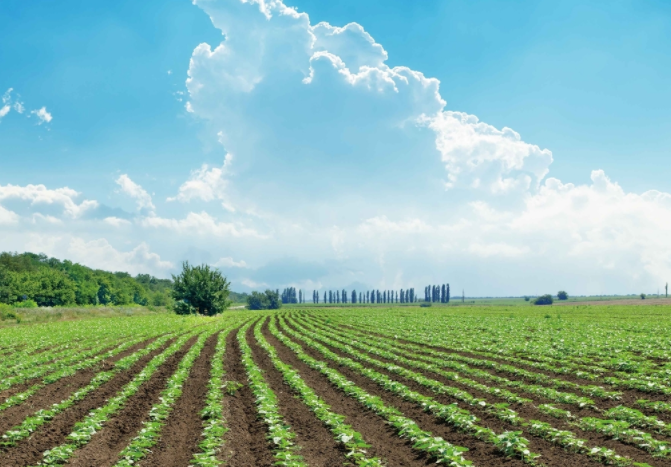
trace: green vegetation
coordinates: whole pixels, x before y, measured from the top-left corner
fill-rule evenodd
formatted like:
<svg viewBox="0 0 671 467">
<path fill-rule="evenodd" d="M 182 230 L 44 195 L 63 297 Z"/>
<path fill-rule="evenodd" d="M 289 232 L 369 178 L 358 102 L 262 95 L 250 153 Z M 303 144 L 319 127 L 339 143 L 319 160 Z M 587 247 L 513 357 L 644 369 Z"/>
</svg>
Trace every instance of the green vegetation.
<svg viewBox="0 0 671 467">
<path fill-rule="evenodd" d="M 254 291 L 251 295 L 247 297 L 247 307 L 251 310 L 258 310 L 277 309 L 281 308 L 283 302 L 277 292 L 271 290 L 267 290 L 263 293 Z"/>
<path fill-rule="evenodd" d="M 212 269 L 207 265 L 191 266 L 187 261 L 182 264 L 182 272 L 177 276 L 172 275 L 174 283 L 172 292 L 172 296 L 175 301 L 174 308 L 177 314 L 183 315 L 196 314 L 210 316 L 222 313 L 229 305 L 230 284 L 218 270 Z"/>
<path fill-rule="evenodd" d="M 19 254 L 3 252 L 0 256 L 0 303 L 8 304 L 26 308 L 36 307 L 79 305 L 142 305 L 165 306 L 170 303 L 170 291 L 172 281 L 141 274 L 135 277 L 125 272 L 110 272 L 95 270 L 67 260 L 63 261 L 40 254 L 26 253 Z"/>
<path fill-rule="evenodd" d="M 551 295 L 548 294 L 540 296 L 534 302 L 535 305 L 550 305 L 553 303 L 553 299 Z"/>
</svg>

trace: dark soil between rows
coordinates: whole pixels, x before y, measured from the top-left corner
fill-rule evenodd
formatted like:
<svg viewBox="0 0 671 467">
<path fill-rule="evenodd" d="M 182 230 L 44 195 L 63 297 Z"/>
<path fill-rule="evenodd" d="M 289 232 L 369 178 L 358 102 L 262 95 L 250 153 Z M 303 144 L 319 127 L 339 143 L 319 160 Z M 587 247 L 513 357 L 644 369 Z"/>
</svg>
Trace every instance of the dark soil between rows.
<svg viewBox="0 0 671 467">
<path fill-rule="evenodd" d="M 433 436 L 438 436 L 455 445 L 470 449 L 463 454 L 466 459 L 470 460 L 476 465 L 500 465 L 520 467 L 526 465 L 521 460 L 506 457 L 500 453 L 491 445 L 483 442 L 472 436 L 458 431 L 452 427 L 440 422 L 431 415 L 425 412 L 415 404 L 408 402 L 385 390 L 369 379 L 345 367 L 325 358 L 322 354 L 287 334 L 292 340 L 302 346 L 306 353 L 318 360 L 327 362 L 331 368 L 335 369 L 352 382 L 372 395 L 380 397 L 386 405 L 396 407 L 407 417 L 415 421 L 421 429 L 431 432 Z"/>
<path fill-rule="evenodd" d="M 103 429 L 95 434 L 87 445 L 78 450 L 68 465 L 79 467 L 109 467 L 115 464 L 119 459 L 118 455 L 138 432 L 147 418 L 151 407 L 157 402 L 161 392 L 166 386 L 167 381 L 176 370 L 181 360 L 198 338 L 194 336 L 177 352 L 168 358 L 156 371 L 149 380 L 142 384 L 136 393 L 127 400 L 123 408 L 104 425 Z"/>
<path fill-rule="evenodd" d="M 135 345 L 109 359 L 102 361 L 95 367 L 79 371 L 74 375 L 64 378 L 46 386 L 39 390 L 31 397 L 19 405 L 12 407 L 0 413 L 0 433 L 4 433 L 11 428 L 19 424 L 28 416 L 41 409 L 46 409 L 57 403 L 70 397 L 73 392 L 89 384 L 92 378 L 99 372 L 110 370 L 118 360 L 132 354 L 138 350 L 145 347 L 156 339 L 151 339 Z"/>
<path fill-rule="evenodd" d="M 56 416 L 52 421 L 43 426 L 30 437 L 4 452 L 0 456 L 0 467 L 14 467 L 30 465 L 34 465 L 41 461 L 44 451 L 63 444 L 77 422 L 81 420 L 92 410 L 105 404 L 108 399 L 112 397 L 125 385 L 133 379 L 152 358 L 162 352 L 171 342 L 143 357 L 127 371 L 120 372 L 109 381 L 88 395 L 81 401 L 69 409 Z"/>
<path fill-rule="evenodd" d="M 251 348 L 255 363 L 264 373 L 264 378 L 278 398 L 279 411 L 287 424 L 291 427 L 296 436 L 294 441 L 300 448 L 299 453 L 308 465 L 331 467 L 342 466 L 346 461 L 345 454 L 335 441 L 329 430 L 316 417 L 305 404 L 293 395 L 289 386 L 285 383 L 281 374 L 274 366 L 267 353 L 259 347 L 253 335 L 253 326 L 249 328 L 246 338 Z"/>
<path fill-rule="evenodd" d="M 268 341 L 277 351 L 282 361 L 290 365 L 299 372 L 305 383 L 309 386 L 330 406 L 332 411 L 346 416 L 346 422 L 362 435 L 365 441 L 372 446 L 366 451 L 370 457 L 382 458 L 389 467 L 399 467 L 423 466 L 434 463 L 422 454 L 412 450 L 412 443 L 399 437 L 393 428 L 382 418 L 365 408 L 355 400 L 336 388 L 329 382 L 328 378 L 299 360 L 293 351 L 280 342 L 270 333 L 265 323 L 264 328 L 264 335 Z"/>
<path fill-rule="evenodd" d="M 564 392 L 570 392 L 580 396 L 590 397 L 596 404 L 599 410 L 606 410 L 621 405 L 639 410 L 647 415 L 654 416 L 667 423 L 671 423 L 671 414 L 655 412 L 638 406 L 637 401 L 643 399 L 668 402 L 668 396 L 661 394 L 647 393 L 632 389 L 618 389 L 608 385 L 575 377 L 569 374 L 563 374 L 559 375 L 548 371 L 539 370 L 529 366 L 514 364 L 503 359 L 487 358 L 466 352 L 450 350 L 450 349 L 412 342 L 413 344 L 430 350 L 448 353 L 453 353 L 481 360 L 485 359 L 522 368 L 554 378 L 582 385 L 599 385 L 610 391 L 618 390 L 622 393 L 621 399 L 616 400 L 587 396 L 578 391 L 560 388 L 558 390 Z M 511 388 L 511 391 L 515 392 L 522 396 L 544 403 L 551 403 L 558 407 L 578 414 L 583 417 L 587 416 L 602 417 L 601 413 L 587 408 L 579 410 L 574 406 L 556 403 L 533 394 L 519 392 L 519 388 Z M 479 367 L 480 370 L 515 381 L 525 381 L 529 383 L 548 387 L 552 387 L 551 385 L 536 383 L 502 371 Z M 492 385 L 490 381 L 465 375 L 485 385 Z M 389 339 L 388 336 L 371 332 L 372 335 Z M 661 434 L 657 434 L 662 439 L 671 438 Z M 455 371 L 447 367 L 446 371 Z M 361 332 L 367 332 L 358 328 L 356 329 Z M 427 356 L 435 356 L 427 353 Z"/>
<path fill-rule="evenodd" d="M 227 467 L 272 467 L 275 461 L 272 450 L 266 438 L 267 434 L 266 428 L 262 421 L 258 418 L 253 395 L 248 385 L 246 373 L 241 360 L 241 354 L 237 340 L 237 329 L 228 334 L 225 356 L 225 380 L 238 382 L 244 385 L 232 396 L 226 395 L 224 399 L 224 416 L 229 430 L 226 434 L 224 446 L 220 458 Z"/>
<path fill-rule="evenodd" d="M 199 414 L 205 405 L 212 360 L 216 347 L 218 334 L 214 334 L 208 338 L 201 353 L 195 362 L 183 387 L 181 396 L 175 405 L 163 429 L 158 443 L 151 449 L 152 453 L 142 463 L 142 467 L 188 466 L 194 454 L 199 452 L 198 444 L 202 438 L 202 420 Z"/>
<path fill-rule="evenodd" d="M 539 420 L 549 423 L 557 429 L 572 431 L 579 437 L 587 440 L 593 446 L 599 446 L 614 449 L 618 454 L 628 456 L 638 462 L 647 462 L 653 465 L 671 465 L 669 461 L 654 458 L 645 452 L 633 446 L 618 442 L 604 435 L 592 432 L 586 432 L 565 422 L 545 415 L 529 404 L 511 406 L 521 416 L 528 420 Z M 375 370 L 403 383 L 413 390 L 432 397 L 443 403 L 453 403 L 458 401 L 448 396 L 436 394 L 412 381 L 375 366 Z M 498 424 L 511 431 L 517 430 L 521 428 L 504 422 L 476 407 L 467 407 L 467 409 L 482 419 L 484 425 L 498 431 L 494 425 Z M 577 412 L 573 406 L 566 406 L 565 410 L 571 410 L 577 417 L 590 416 L 601 416 L 591 409 L 586 408 Z M 487 394 L 465 387 L 463 389 L 475 397 L 479 397 L 490 402 L 499 402 Z M 430 377 L 451 386 L 457 386 L 453 382 L 431 372 Z M 547 442 L 527 433 L 526 435 L 533 443 L 543 445 Z M 352 356 L 322 343 L 332 351 L 340 355 L 352 358 Z M 535 450 L 531 450 L 543 454 L 542 461 L 549 465 L 544 450 Z M 396 364 L 373 354 L 372 357 L 383 362 Z M 580 456 L 584 461 L 581 465 L 590 465 L 588 459 Z M 562 449 L 548 443 L 551 450 Z M 535 398 L 530 394 L 520 393 L 521 396 Z M 413 371 L 422 372 L 413 368 L 408 368 Z M 563 407 L 563 404 L 555 404 L 555 406 Z M 487 384 L 486 380 L 481 383 Z"/>
</svg>

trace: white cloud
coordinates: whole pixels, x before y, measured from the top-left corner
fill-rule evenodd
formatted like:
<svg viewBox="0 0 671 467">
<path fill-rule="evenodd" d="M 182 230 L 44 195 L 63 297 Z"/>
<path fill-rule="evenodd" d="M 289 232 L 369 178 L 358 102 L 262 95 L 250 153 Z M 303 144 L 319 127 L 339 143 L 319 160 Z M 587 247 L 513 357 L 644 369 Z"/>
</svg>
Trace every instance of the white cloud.
<svg viewBox="0 0 671 467">
<path fill-rule="evenodd" d="M 19 216 L 14 212 L 6 209 L 0 205 L 0 225 L 4 225 L 17 224 L 19 220 Z"/>
<path fill-rule="evenodd" d="M 423 120 L 436 132 L 436 147 L 440 152 L 448 173 L 447 187 L 452 187 L 460 177 L 467 175 L 469 179 L 475 182 L 472 186 L 477 187 L 483 186 L 493 193 L 505 192 L 515 188 L 524 191 L 530 188 L 532 180 L 537 185 L 548 172 L 553 159 L 550 151 L 522 141 L 520 135 L 509 127 L 499 130 L 492 126 L 479 121 L 477 117 L 460 112 L 443 111 L 435 117 Z"/>
<path fill-rule="evenodd" d="M 224 163 L 222 167 L 214 167 L 210 168 L 208 164 L 203 164 L 200 169 L 192 171 L 190 178 L 184 183 L 179 188 L 177 196 L 168 198 L 167 201 L 173 201 L 188 202 L 194 199 L 199 199 L 207 202 L 215 200 L 221 201 L 224 208 L 232 212 L 236 211 L 228 199 L 226 189 L 229 181 L 225 178 L 229 171 L 232 160 L 232 156 L 229 152 L 225 157 Z"/>
<path fill-rule="evenodd" d="M 85 200 L 78 204 L 75 200 L 81 194 L 67 187 L 52 190 L 43 185 L 33 185 L 21 186 L 8 184 L 4 186 L 0 185 L 0 202 L 15 200 L 27 201 L 32 206 L 38 208 L 42 206 L 60 205 L 63 209 L 63 213 L 70 218 L 79 218 L 85 213 L 98 207 L 97 201 L 91 200 Z"/>
<path fill-rule="evenodd" d="M 125 219 L 120 218 L 111 216 L 113 217 L 108 217 L 103 219 L 103 222 L 107 224 L 117 228 L 126 226 L 131 225 L 131 222 Z"/>
<path fill-rule="evenodd" d="M 39 124 L 51 122 L 53 117 L 52 116 L 46 109 L 46 107 L 39 108 L 41 109 L 31 111 L 31 114 L 33 114 L 37 116 L 39 120 Z"/>
<path fill-rule="evenodd" d="M 12 108 L 8 105 L 4 105 L 1 109 L 0 107 L 0 119 L 4 117 L 8 114 L 11 109 Z"/>
<path fill-rule="evenodd" d="M 143 227 L 170 230 L 183 235 L 196 236 L 233 237 L 244 237 L 267 238 L 267 236 L 259 234 L 256 230 L 246 227 L 240 223 L 224 222 L 220 222 L 206 212 L 197 213 L 191 212 L 183 219 L 175 219 L 163 218 L 156 216 L 145 217 L 140 222 Z"/>
<path fill-rule="evenodd" d="M 120 187 L 122 192 L 135 199 L 138 210 L 146 209 L 152 212 L 155 210 L 151 195 L 140 186 L 140 185 L 133 182 L 127 174 L 123 174 L 115 181 Z"/>
<path fill-rule="evenodd" d="M 234 261 L 232 257 L 222 257 L 213 265 L 217 267 L 232 268 L 246 268 L 248 267 L 245 261 L 241 260 L 242 261 Z"/>
</svg>

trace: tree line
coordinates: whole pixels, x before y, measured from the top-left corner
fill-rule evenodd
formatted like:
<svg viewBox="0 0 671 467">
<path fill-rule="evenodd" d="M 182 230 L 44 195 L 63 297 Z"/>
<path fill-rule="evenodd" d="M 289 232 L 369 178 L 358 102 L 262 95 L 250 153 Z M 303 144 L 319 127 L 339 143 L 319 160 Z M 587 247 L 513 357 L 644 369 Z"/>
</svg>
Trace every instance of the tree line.
<svg viewBox="0 0 671 467">
<path fill-rule="evenodd" d="M 349 303 L 353 304 L 376 303 L 413 303 L 417 301 L 414 288 L 393 290 L 371 290 L 364 292 L 357 292 L 355 289 L 349 292 L 345 289 L 332 291 L 334 290 L 324 291 L 322 299 L 319 291 L 313 291 L 312 298 L 313 303 L 345 304 Z"/>
<path fill-rule="evenodd" d="M 0 256 L 0 303 L 15 305 L 59 306 L 72 305 L 127 305 L 131 304 L 163 306 L 171 304 L 171 291 L 174 283 L 168 279 L 159 279 L 146 274 L 140 274 L 134 277 L 125 272 L 109 272 L 90 268 L 67 260 L 61 261 L 55 258 L 50 258 L 43 254 L 2 252 Z"/>
<path fill-rule="evenodd" d="M 425 287 L 425 297 L 424 301 L 427 302 L 450 303 L 450 284 L 443 284 L 441 285 L 429 285 Z"/>
</svg>

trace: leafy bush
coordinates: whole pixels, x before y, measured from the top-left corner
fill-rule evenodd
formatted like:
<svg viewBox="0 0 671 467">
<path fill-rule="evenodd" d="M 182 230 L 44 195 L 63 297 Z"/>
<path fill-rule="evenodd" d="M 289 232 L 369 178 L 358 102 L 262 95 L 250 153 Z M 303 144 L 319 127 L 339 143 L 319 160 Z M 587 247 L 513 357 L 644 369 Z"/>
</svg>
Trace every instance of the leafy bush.
<svg viewBox="0 0 671 467">
<path fill-rule="evenodd" d="M 530 301 L 530 297 L 526 296 L 524 296 L 524 300 L 528 302 Z"/>
<path fill-rule="evenodd" d="M 430 307 L 432 306 L 430 302 L 424 302 L 420 304 L 420 307 Z"/>
<path fill-rule="evenodd" d="M 0 320 L 4 321 L 7 320 L 14 319 L 18 319 L 18 315 L 16 314 L 15 310 L 12 309 L 12 307 L 2 304 L 0 304 Z"/>
<path fill-rule="evenodd" d="M 563 291 L 559 291 L 557 294 L 557 298 L 560 300 L 568 300 L 568 296 L 567 292 Z"/>
<path fill-rule="evenodd" d="M 230 292 L 229 288 L 230 284 L 218 270 L 212 269 L 207 265 L 191 266 L 188 262 L 184 262 L 182 271 L 178 277 L 173 275 L 174 287 L 172 293 L 175 303 L 174 309 L 177 314 L 198 314 L 210 316 L 221 313 L 231 304 L 228 298 Z"/>
<path fill-rule="evenodd" d="M 276 292 L 271 290 L 267 290 L 263 293 L 254 291 L 247 298 L 248 309 L 253 310 L 275 309 L 279 309 L 282 304 L 279 294 Z"/>
<path fill-rule="evenodd" d="M 553 299 L 551 295 L 548 294 L 540 296 L 534 302 L 535 305 L 552 305 L 553 303 Z"/>
<path fill-rule="evenodd" d="M 14 303 L 12 307 L 19 308 L 36 308 L 39 306 L 38 305 L 35 301 L 31 299 L 28 299 L 23 301 Z"/>
</svg>

